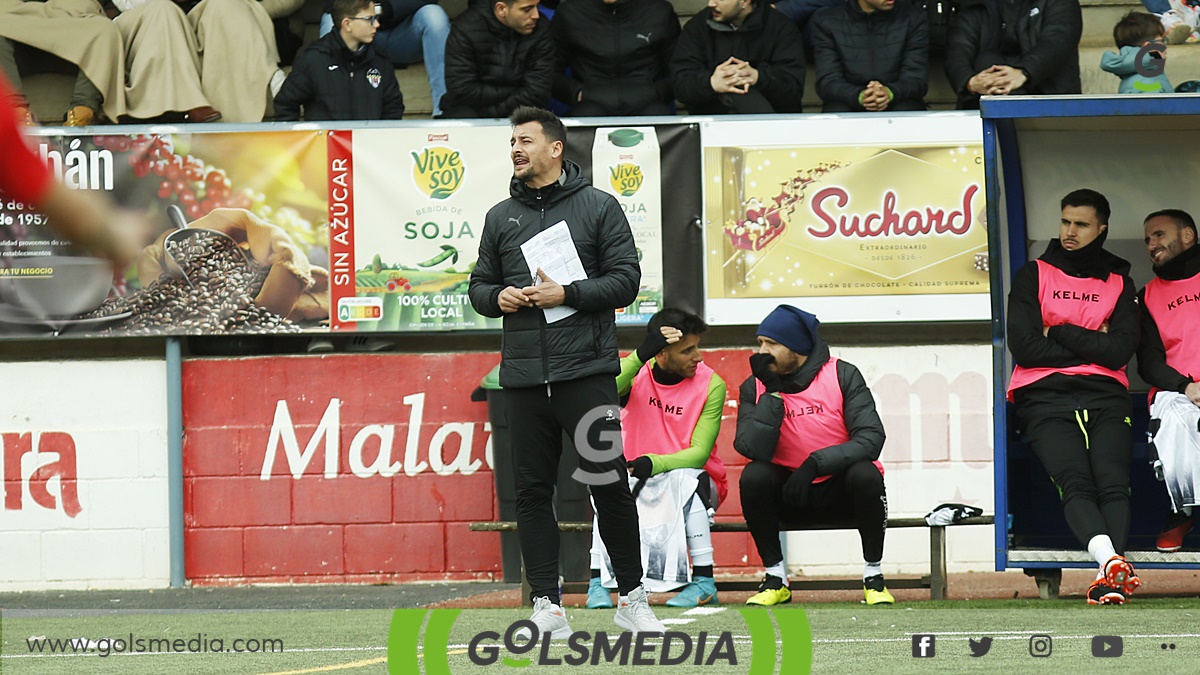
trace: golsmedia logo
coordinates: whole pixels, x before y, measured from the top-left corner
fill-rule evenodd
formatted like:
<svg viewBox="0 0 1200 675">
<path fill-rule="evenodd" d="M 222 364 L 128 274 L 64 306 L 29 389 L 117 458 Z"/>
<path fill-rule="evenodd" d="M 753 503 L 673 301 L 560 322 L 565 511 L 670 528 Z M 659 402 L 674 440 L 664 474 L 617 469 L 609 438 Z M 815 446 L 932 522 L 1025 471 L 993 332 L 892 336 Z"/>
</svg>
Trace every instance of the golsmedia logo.
<svg viewBox="0 0 1200 675">
<path fill-rule="evenodd" d="M 450 633 L 461 610 L 400 609 L 394 612 L 388 636 L 388 673 L 405 675 L 421 672 L 422 662 L 426 675 L 451 675 L 450 653 L 467 656 L 462 667 L 495 667 L 523 668 L 531 666 L 571 668 L 596 666 L 649 667 L 668 665 L 711 666 L 725 673 L 730 666 L 749 666 L 750 675 L 808 673 L 812 667 L 811 634 L 805 613 L 799 609 L 776 612 L 768 609 L 740 608 L 740 612 L 750 634 L 750 644 L 730 631 L 702 631 L 695 635 L 671 630 L 663 634 L 634 634 L 627 632 L 575 632 L 564 642 L 552 643 L 548 634 L 538 635 L 536 625 L 527 620 L 516 621 L 504 631 L 482 631 L 469 638 L 465 644 L 452 645 Z M 780 651 L 777 670 L 777 644 Z"/>
<path fill-rule="evenodd" d="M 465 170 L 459 151 L 443 146 L 432 146 L 424 149 L 421 153 L 411 152 L 414 161 L 413 168 L 413 176 L 416 186 L 425 194 L 434 199 L 445 199 L 451 196 L 461 187 Z"/>
</svg>

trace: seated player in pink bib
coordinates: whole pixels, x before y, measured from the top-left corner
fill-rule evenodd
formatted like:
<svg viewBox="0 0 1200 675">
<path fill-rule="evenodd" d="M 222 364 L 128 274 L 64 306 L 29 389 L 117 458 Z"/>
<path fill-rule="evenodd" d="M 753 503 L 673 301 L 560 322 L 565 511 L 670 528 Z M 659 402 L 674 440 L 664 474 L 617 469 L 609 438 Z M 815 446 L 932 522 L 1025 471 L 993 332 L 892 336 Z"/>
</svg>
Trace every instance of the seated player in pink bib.
<svg viewBox="0 0 1200 675">
<path fill-rule="evenodd" d="M 1111 209 L 1106 198 L 1092 189 L 1078 189 L 1061 199 L 1060 239 L 1051 240 L 1042 256 L 1025 264 L 1013 276 L 1008 300 L 1007 343 L 1016 365 L 1008 387 L 1008 399 L 1014 403 L 1019 429 L 1059 490 L 1066 523 L 1098 564 L 1096 579 L 1087 592 L 1087 604 L 1122 604 L 1141 582 L 1123 555 L 1130 527 L 1130 467 L 1132 455 L 1131 405 L 1126 367 L 1138 344 L 1139 317 L 1129 263 L 1104 249 Z"/>
<path fill-rule="evenodd" d="M 646 337 L 639 349 L 622 359 L 616 386 L 623 402 L 622 443 L 638 504 L 645 586 L 655 593 L 684 587 L 665 604 L 678 608 L 718 603 L 713 573 L 713 551 L 709 518 L 728 493 L 725 467 L 714 449 L 725 401 L 726 384 L 704 361 L 698 343 L 707 326 L 701 317 L 670 307 L 655 314 L 648 324 Z M 603 583 L 616 587 L 597 526 L 593 528 L 592 571 L 586 607 L 591 608 L 613 607 L 609 590 Z M 693 565 L 689 575 L 688 557 Z"/>
<path fill-rule="evenodd" d="M 790 602 L 791 598 L 780 540 L 780 529 L 812 523 L 853 523 L 859 531 L 864 559 L 864 596 L 868 605 L 895 603 L 885 585 L 882 566 L 887 507 L 882 465 L 878 461 L 886 435 L 872 396 L 860 371 L 852 364 L 833 357 L 818 330 L 819 322 L 814 315 L 789 305 L 780 305 L 763 320 L 757 331 L 758 351 L 749 358 L 753 375 L 741 383 L 735 449 L 752 461 L 745 466 L 740 481 L 742 510 L 767 573 L 758 591 L 746 604 L 767 606 Z"/>
</svg>

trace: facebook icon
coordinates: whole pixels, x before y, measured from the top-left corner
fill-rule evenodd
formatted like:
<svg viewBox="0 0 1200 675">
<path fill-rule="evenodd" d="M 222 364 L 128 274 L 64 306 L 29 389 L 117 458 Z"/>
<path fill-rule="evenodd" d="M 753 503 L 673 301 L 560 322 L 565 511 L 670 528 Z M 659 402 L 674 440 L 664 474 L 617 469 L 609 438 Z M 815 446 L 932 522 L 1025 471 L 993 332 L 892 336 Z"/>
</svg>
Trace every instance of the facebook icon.
<svg viewBox="0 0 1200 675">
<path fill-rule="evenodd" d="M 933 635 L 912 635 L 912 653 L 914 658 L 930 658 L 935 656 L 935 643 L 936 637 Z"/>
</svg>

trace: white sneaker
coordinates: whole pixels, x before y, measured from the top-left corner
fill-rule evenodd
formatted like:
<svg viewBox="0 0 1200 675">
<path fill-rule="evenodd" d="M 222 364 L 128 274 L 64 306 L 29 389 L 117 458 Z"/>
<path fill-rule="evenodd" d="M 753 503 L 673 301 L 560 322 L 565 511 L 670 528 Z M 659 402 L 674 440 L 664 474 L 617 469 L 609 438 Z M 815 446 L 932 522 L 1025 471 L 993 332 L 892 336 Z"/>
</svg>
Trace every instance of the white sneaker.
<svg viewBox="0 0 1200 675">
<path fill-rule="evenodd" d="M 614 622 L 623 629 L 638 633 L 666 633 L 665 627 L 655 616 L 648 603 L 648 594 L 643 586 L 639 586 L 626 596 L 620 596 Z"/>
<path fill-rule="evenodd" d="M 546 632 L 551 632 L 551 639 L 566 639 L 573 633 L 568 624 L 562 607 L 551 602 L 547 597 L 537 597 L 534 601 L 534 611 L 530 619 L 539 627 L 539 637 Z M 523 640 L 529 640 L 531 636 L 526 628 L 521 628 L 514 635 Z"/>
</svg>

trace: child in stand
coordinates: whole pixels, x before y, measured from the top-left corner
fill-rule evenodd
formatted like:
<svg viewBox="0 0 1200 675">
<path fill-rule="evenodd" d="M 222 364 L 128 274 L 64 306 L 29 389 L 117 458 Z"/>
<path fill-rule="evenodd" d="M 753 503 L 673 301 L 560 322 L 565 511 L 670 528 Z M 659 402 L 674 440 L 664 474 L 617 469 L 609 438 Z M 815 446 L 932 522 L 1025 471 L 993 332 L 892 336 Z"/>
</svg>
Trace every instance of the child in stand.
<svg viewBox="0 0 1200 675">
<path fill-rule="evenodd" d="M 1153 15 L 1144 12 L 1130 11 L 1114 27 L 1114 40 L 1120 52 L 1105 52 L 1101 59 L 1101 68 L 1121 78 L 1118 93 L 1123 94 L 1156 93 L 1175 93 L 1164 72 L 1166 51 L 1166 32 L 1160 20 Z M 1143 52 L 1144 46 L 1156 42 L 1162 44 L 1162 48 Z M 1140 57 L 1143 68 L 1140 73 L 1134 66 Z"/>
</svg>

